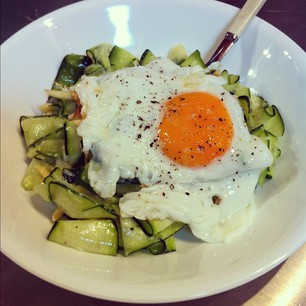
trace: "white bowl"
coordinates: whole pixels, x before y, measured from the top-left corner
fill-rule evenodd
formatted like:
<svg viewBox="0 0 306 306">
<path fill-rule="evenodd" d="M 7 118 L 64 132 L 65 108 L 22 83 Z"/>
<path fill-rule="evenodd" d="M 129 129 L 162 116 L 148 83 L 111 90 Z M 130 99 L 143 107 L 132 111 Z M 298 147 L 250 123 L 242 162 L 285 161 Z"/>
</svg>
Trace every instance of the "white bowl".
<svg viewBox="0 0 306 306">
<path fill-rule="evenodd" d="M 243 35 L 223 61 L 223 68 L 241 75 L 242 81 L 279 107 L 286 123 L 286 133 L 282 140 L 282 155 L 278 162 L 275 178 L 263 188 L 256 191 L 258 208 L 253 228 L 231 244 L 207 244 L 198 242 L 186 233 L 178 236 L 177 252 L 159 256 L 150 256 L 141 252 L 126 258 L 122 256 L 110 257 L 79 252 L 47 241 L 46 236 L 52 224 L 50 220 L 52 205 L 45 203 L 20 187 L 20 182 L 26 168 L 25 151 L 19 131 L 19 116 L 38 114 L 38 106 L 46 100 L 44 89 L 50 88 L 62 58 L 67 53 L 84 53 L 87 48 L 102 42 L 117 44 L 139 55 L 148 47 L 156 54 L 166 56 L 171 46 L 182 42 L 190 52 L 198 48 L 207 59 L 224 34 L 226 27 L 237 11 L 234 7 L 210 0 L 154 0 L 141 1 L 125 0 L 119 1 L 100 1 L 82 1 L 49 14 L 39 19 L 17 33 L 1 46 L 1 152 L 2 156 L 1 199 L 1 250 L 10 258 L 25 269 L 47 281 L 78 293 L 109 300 L 140 303 L 169 302 L 200 298 L 227 290 L 247 282 L 265 273 L 286 259 L 306 241 L 306 190 L 305 185 L 306 163 L 306 143 L 305 139 L 306 123 L 306 59 L 305 52 L 281 32 L 259 18 L 255 18 Z"/>
</svg>

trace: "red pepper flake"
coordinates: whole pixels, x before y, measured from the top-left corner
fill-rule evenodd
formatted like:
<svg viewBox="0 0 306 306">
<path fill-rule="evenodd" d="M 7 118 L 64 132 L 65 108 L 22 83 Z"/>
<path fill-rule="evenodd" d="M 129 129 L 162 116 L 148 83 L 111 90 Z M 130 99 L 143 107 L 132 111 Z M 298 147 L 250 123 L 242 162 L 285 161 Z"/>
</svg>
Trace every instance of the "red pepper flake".
<svg viewBox="0 0 306 306">
<path fill-rule="evenodd" d="M 82 109 L 82 105 L 78 96 L 76 93 L 77 92 L 72 92 L 72 97 L 73 99 L 76 103 L 76 109 L 73 115 L 73 119 L 78 119 L 82 118 L 81 113 Z"/>
</svg>

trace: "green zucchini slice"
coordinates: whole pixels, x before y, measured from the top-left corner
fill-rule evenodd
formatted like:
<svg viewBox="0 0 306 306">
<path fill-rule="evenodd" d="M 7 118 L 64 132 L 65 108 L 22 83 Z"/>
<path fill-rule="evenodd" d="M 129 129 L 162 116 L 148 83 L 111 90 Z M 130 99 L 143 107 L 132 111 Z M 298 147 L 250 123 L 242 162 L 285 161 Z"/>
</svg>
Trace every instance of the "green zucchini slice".
<svg viewBox="0 0 306 306">
<path fill-rule="evenodd" d="M 106 255 L 116 256 L 118 249 L 118 240 L 116 227 L 112 220 L 57 220 L 48 235 L 47 239 L 54 242 L 77 249 L 77 250 L 86 252 L 95 253 Z"/>
<path fill-rule="evenodd" d="M 66 186 L 56 182 L 49 182 L 49 191 L 51 198 L 51 200 L 55 203 L 57 207 L 61 209 L 65 214 L 74 219 L 87 219 L 114 218 L 118 217 L 110 210 L 105 206 L 109 204 L 107 199 L 103 199 L 98 197 L 93 197 L 83 194 L 78 193 L 74 190 L 70 189 Z"/>
</svg>

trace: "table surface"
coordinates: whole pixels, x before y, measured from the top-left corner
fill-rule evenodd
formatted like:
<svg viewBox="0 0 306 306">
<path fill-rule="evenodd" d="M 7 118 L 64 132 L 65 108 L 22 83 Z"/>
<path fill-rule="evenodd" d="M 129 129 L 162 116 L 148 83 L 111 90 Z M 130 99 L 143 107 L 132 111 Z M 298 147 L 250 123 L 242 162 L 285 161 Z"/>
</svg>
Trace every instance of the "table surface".
<svg viewBox="0 0 306 306">
<path fill-rule="evenodd" d="M 179 303 L 173 303 L 174 306 L 182 305 L 186 306 L 207 305 L 222 306 L 229 305 L 306 305 L 306 244 L 286 261 L 269 272 L 253 281 L 229 291 L 202 299 Z M 18 266 L 1 253 L 1 300 L 0 304 L 5 306 L 18 305 L 97 305 L 124 306 L 129 304 L 106 301 L 80 295 L 52 285 L 34 276 Z M 293 0 L 289 1 L 279 0 L 269 0 L 257 15 L 283 32 L 306 51 L 306 0 Z M 39 0 L 1 0 L 1 44 L 20 29 L 36 19 L 52 11 L 78 1 L 68 0 L 55 0 L 51 1 Z M 242 7 L 244 0 L 221 0 L 237 7 Z"/>
</svg>

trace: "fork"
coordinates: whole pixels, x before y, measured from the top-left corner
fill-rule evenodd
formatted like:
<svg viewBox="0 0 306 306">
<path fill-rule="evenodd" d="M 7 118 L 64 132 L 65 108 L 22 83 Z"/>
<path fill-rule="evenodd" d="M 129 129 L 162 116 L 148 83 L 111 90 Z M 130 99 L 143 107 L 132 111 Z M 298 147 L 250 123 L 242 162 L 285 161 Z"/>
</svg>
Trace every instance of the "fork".
<svg viewBox="0 0 306 306">
<path fill-rule="evenodd" d="M 238 39 L 242 33 L 251 21 L 257 14 L 264 4 L 265 4 L 266 0 L 247 0 L 241 9 L 228 28 L 224 38 L 216 50 L 206 64 L 208 66 L 214 62 L 221 61 L 225 55 L 233 45 Z"/>
</svg>

